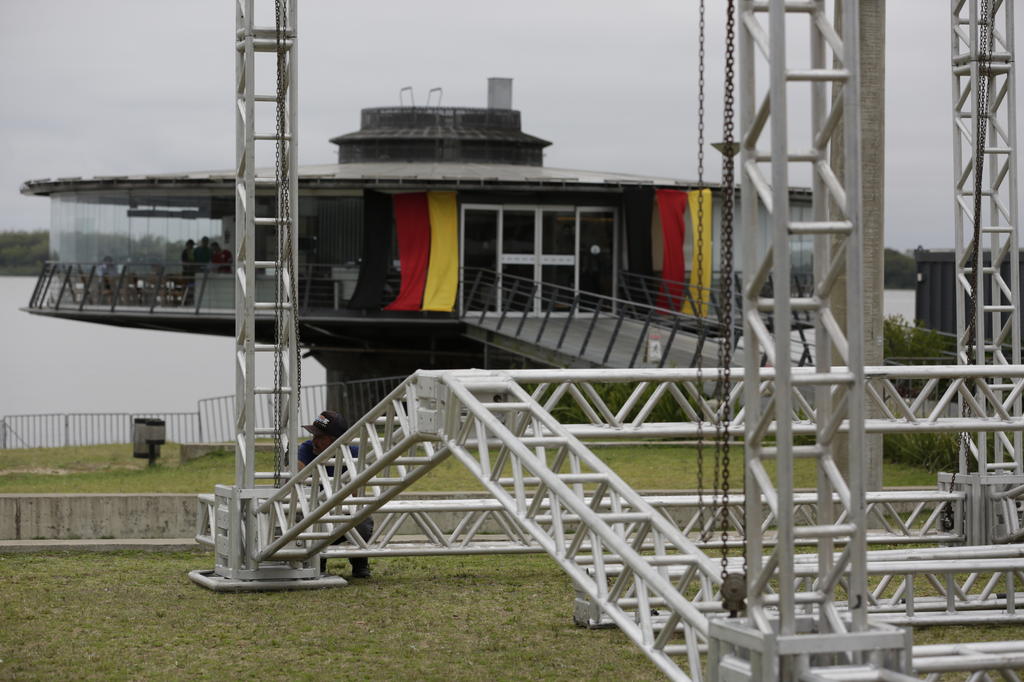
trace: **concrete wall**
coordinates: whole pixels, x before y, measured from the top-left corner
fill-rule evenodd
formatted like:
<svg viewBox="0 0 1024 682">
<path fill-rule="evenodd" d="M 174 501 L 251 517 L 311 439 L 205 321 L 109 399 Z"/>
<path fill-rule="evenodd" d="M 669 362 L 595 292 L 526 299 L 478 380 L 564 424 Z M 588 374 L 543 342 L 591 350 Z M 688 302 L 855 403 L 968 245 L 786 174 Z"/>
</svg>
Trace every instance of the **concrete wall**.
<svg viewBox="0 0 1024 682">
<path fill-rule="evenodd" d="M 197 510 L 197 496 L 193 494 L 0 494 L 0 540 L 67 539 L 94 538 L 185 538 L 194 536 Z"/>
<path fill-rule="evenodd" d="M 38 494 L 0 494 L 0 540 L 149 539 L 177 539 L 195 537 L 198 502 L 196 494 Z M 396 501 L 465 499 L 470 498 L 488 498 L 484 492 L 467 493 L 417 493 L 400 495 Z M 431 520 L 445 533 L 451 533 L 464 516 L 457 512 L 435 511 L 430 514 Z M 398 535 L 420 535 L 426 532 L 410 518 L 406 518 L 399 528 Z M 479 533 L 501 533 L 501 527 L 491 516 L 480 526 Z M 679 524 L 686 523 L 693 510 L 672 510 L 671 517 Z M 909 512 L 914 506 L 910 504 L 892 506 L 899 512 Z M 375 516 L 381 523 L 382 517 L 379 511 Z"/>
</svg>

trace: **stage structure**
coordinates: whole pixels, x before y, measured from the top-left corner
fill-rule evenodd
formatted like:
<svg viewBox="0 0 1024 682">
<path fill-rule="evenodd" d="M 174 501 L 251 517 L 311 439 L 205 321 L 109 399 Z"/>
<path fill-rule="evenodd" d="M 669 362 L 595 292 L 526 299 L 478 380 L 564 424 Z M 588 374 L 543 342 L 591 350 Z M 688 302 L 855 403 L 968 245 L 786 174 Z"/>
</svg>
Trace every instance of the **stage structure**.
<svg viewBox="0 0 1024 682">
<path fill-rule="evenodd" d="M 968 343 L 962 343 L 961 365 L 941 367 L 863 367 L 861 308 L 851 285 L 845 319 L 837 319 L 828 302 L 837 280 L 861 281 L 859 157 L 858 2 L 844 2 L 841 22 L 825 1 L 741 0 L 726 33 L 739 32 L 740 165 L 746 250 L 743 315 L 746 350 L 743 369 L 417 371 L 303 470 L 295 471 L 293 415 L 275 434 L 255 433 L 241 407 L 237 484 L 202 497 L 197 539 L 215 548 L 216 569 L 192 573 L 194 580 L 214 589 L 297 589 L 343 583 L 319 577 L 318 557 L 546 552 L 577 584 L 575 620 L 584 626 L 617 625 L 669 678 L 727 680 L 908 679 L 950 671 L 999 671 L 1007 677 L 1024 664 L 1024 642 L 913 648 L 911 632 L 896 625 L 1019 622 L 1017 585 L 1024 577 L 1021 545 L 981 545 L 969 527 L 996 519 L 978 500 L 979 486 L 960 483 L 929 492 L 865 492 L 860 462 L 841 472 L 831 456 L 840 435 L 856 453 L 865 433 L 959 432 L 982 444 L 987 433 L 1003 445 L 1003 465 L 982 470 L 985 476 L 999 475 L 1004 524 L 1019 523 L 1019 447 L 1024 418 L 1019 407 L 1024 381 L 1016 332 L 1007 362 L 974 362 Z M 701 513 L 702 499 L 684 495 L 645 498 L 632 489 L 587 446 L 587 440 L 692 437 L 719 428 L 744 439 L 746 494 L 714 497 L 711 515 Z M 256 48 L 283 54 L 289 97 L 294 98 L 295 10 L 277 7 L 274 31 L 251 25 L 252 0 L 239 3 L 241 129 L 253 122 L 245 102 L 270 100 L 252 94 L 251 57 Z M 485 493 L 479 499 L 439 502 L 400 500 L 396 496 L 452 456 L 476 477 Z M 795 297 L 790 290 L 789 242 L 794 235 L 814 235 L 816 283 L 810 296 Z M 787 215 L 787 191 L 793 166 L 808 165 L 813 179 L 814 218 L 798 223 Z M 792 367 L 792 311 L 810 313 L 818 351 L 813 369 Z M 284 471 L 258 475 L 248 446 L 259 435 L 276 435 L 290 447 Z M 240 398 L 260 390 L 251 379 L 251 353 L 259 348 L 244 327 L 261 304 L 251 299 L 239 311 Z M 819 473 L 816 492 L 797 494 L 792 487 L 794 459 L 813 458 Z M 256 183 L 245 135 L 240 132 L 240 203 Z M 240 295 L 251 267 L 277 267 L 285 290 L 291 281 L 284 261 L 241 265 L 246 243 L 238 237 Z M 808 88 L 807 127 L 794 124 L 794 88 Z M 796 35 L 810 47 L 808 64 L 791 64 L 785 51 Z M 760 245 L 752 228 L 763 211 L 773 227 L 770 243 Z M 364 541 L 355 526 L 373 514 L 381 520 L 373 537 Z M 294 118 L 273 137 L 294 152 Z M 263 347 L 292 360 L 293 338 Z M 552 414 L 572 405 L 585 417 L 577 424 Z M 831 148 L 842 139 L 844 168 L 830 166 Z M 971 9 L 969 32 L 992 25 Z M 867 552 L 875 544 L 905 544 L 906 549 Z M 868 402 L 879 405 L 883 418 L 865 418 Z M 708 386 L 718 380 L 726 390 L 709 400 Z M 276 391 L 284 397 L 295 375 L 291 371 Z M 402 539 L 410 526 L 422 530 L 423 539 Z M 290 220 L 279 215 L 272 224 L 286 234 Z M 453 529 L 443 530 L 443 515 L 457 515 Z M 628 390 L 602 391 L 602 384 L 625 384 Z M 1013 177 L 1003 165 L 994 177 Z M 991 308 L 990 321 L 1007 311 Z M 955 17 L 966 4 L 953 1 Z M 995 5 L 1010 14 L 1010 2 Z"/>
</svg>

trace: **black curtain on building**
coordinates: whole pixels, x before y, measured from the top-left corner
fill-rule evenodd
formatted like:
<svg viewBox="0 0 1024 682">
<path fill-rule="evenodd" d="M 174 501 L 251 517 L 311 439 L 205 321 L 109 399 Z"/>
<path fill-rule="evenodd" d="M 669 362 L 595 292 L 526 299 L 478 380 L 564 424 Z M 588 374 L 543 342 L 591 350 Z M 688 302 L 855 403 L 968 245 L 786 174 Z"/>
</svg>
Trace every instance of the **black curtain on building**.
<svg viewBox="0 0 1024 682">
<path fill-rule="evenodd" d="M 651 240 L 651 229 L 655 192 L 653 187 L 625 188 L 623 199 L 626 228 L 628 259 L 628 272 L 649 276 L 653 275 L 651 256 L 652 247 Z"/>
<path fill-rule="evenodd" d="M 373 191 L 364 191 L 362 256 L 357 285 L 348 305 L 353 309 L 378 310 L 383 307 L 383 295 L 392 249 L 393 220 L 392 199 L 390 195 Z"/>
</svg>

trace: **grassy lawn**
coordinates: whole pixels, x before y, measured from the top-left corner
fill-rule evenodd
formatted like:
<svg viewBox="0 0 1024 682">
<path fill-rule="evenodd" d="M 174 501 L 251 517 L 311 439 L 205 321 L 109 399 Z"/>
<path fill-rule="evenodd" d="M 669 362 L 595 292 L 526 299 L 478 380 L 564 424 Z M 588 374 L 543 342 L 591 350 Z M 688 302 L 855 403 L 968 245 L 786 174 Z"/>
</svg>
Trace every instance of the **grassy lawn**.
<svg viewBox="0 0 1024 682">
<path fill-rule="evenodd" d="M 57 493 L 137 493 L 150 492 L 189 493 L 211 491 L 216 483 L 231 484 L 234 480 L 234 458 L 231 454 L 210 455 L 180 465 L 177 444 L 167 444 L 156 467 L 148 467 L 146 461 L 132 458 L 130 445 L 117 445 L 0 451 L 0 493 L 48 492 Z M 633 487 L 640 490 L 670 490 L 697 488 L 696 452 L 691 447 L 656 445 L 599 447 L 596 453 Z M 475 478 L 456 459 L 447 459 L 414 486 L 415 491 L 462 491 L 483 490 Z M 888 463 L 885 468 L 885 481 L 887 486 L 935 486 L 935 474 L 901 464 Z M 802 459 L 796 461 L 795 480 L 797 487 L 815 487 L 816 475 L 813 461 Z M 742 486 L 742 447 L 734 447 L 730 478 L 734 490 Z M 712 490 L 712 452 L 705 451 L 704 489 Z M 273 471 L 273 456 L 262 452 L 257 458 L 261 471 Z"/>
<path fill-rule="evenodd" d="M 373 560 L 375 578 L 335 590 L 287 593 L 215 594 L 193 585 L 186 577 L 187 570 L 212 568 L 212 555 L 198 551 L 173 553 L 98 553 L 0 554 L 0 679 L 291 678 L 309 680 L 341 675 L 347 678 L 440 680 L 521 679 L 663 679 L 655 667 L 617 630 L 588 631 L 572 625 L 573 587 L 568 577 L 546 556 L 415 557 Z M 156 468 L 131 457 L 129 445 L 0 452 L 0 492 L 202 492 L 234 479 L 234 457 L 217 454 L 179 465 L 177 445 L 169 444 Z M 676 446 L 598 448 L 597 454 L 635 488 L 649 490 L 684 489 L 696 487 L 696 457 L 694 449 Z M 913 636 L 916 644 L 1021 638 L 1020 626 L 918 628 Z M 417 485 L 417 490 L 472 490 L 481 488 L 456 460 L 447 460 Z M 886 464 L 887 485 L 934 485 L 934 475 L 911 467 Z M 810 461 L 797 461 L 796 486 L 811 487 L 816 477 Z M 347 561 L 332 560 L 331 572 L 348 575 Z M 706 486 L 710 488 L 711 454 L 705 452 Z M 273 469 L 270 455 L 260 455 L 260 469 Z M 731 471 L 738 489 L 742 471 Z"/>
<path fill-rule="evenodd" d="M 210 567 L 211 555 L 198 552 L 162 553 L 119 552 L 105 553 L 64 552 L 47 554 L 0 554 L 0 679 L 262 679 L 473 680 L 664 679 L 657 670 L 619 630 L 583 630 L 572 625 L 573 585 L 551 559 L 541 556 L 403 558 L 374 560 L 375 578 L 333 590 L 242 594 L 212 593 L 189 582 L 186 571 Z M 914 640 L 916 644 L 1014 639 L 1021 634 L 1018 626 L 918 628 Z M 333 573 L 347 573 L 347 566 L 337 560 L 330 563 Z"/>
<path fill-rule="evenodd" d="M 406 680 L 606 679 L 663 680 L 656 668 L 618 630 L 582 630 L 572 624 L 573 589 L 570 581 L 551 560 L 543 556 L 408 558 L 374 561 L 375 577 L 340 589 L 287 593 L 217 594 L 189 582 L 186 571 L 212 566 L 209 553 L 121 553 L 0 554 L 0 679 L 329 679 Z M 348 573 L 340 561 L 331 563 L 333 572 Z"/>
</svg>

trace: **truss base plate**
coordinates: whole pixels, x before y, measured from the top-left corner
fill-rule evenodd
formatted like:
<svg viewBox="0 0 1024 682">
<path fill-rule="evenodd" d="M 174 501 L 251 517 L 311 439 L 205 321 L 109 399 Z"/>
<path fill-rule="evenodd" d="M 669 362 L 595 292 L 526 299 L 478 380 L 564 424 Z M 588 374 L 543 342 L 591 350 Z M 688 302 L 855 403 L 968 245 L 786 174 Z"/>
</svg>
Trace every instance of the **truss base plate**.
<svg viewBox="0 0 1024 682">
<path fill-rule="evenodd" d="M 240 580 L 226 578 L 218 575 L 212 570 L 195 570 L 188 573 L 190 579 L 198 585 L 217 592 L 253 592 L 320 589 L 346 586 L 349 582 L 339 576 L 325 575 L 317 578 L 303 579 Z"/>
</svg>

